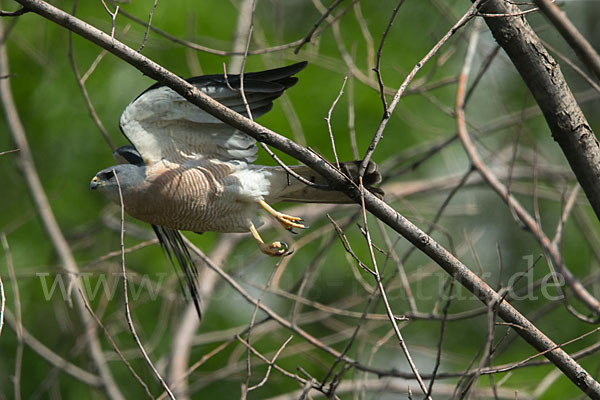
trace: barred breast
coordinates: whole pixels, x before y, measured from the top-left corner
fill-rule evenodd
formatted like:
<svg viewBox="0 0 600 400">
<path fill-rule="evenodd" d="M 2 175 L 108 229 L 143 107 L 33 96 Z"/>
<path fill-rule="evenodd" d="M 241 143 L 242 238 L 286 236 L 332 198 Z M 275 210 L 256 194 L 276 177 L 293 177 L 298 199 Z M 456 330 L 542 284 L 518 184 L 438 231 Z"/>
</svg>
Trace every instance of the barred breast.
<svg viewBox="0 0 600 400">
<path fill-rule="evenodd" d="M 180 230 L 199 232 L 247 232 L 250 224 L 256 217 L 257 206 L 255 202 L 245 198 L 242 192 L 243 184 L 235 173 L 238 169 L 238 164 L 214 160 L 193 160 L 180 165 L 165 163 L 153 167 L 147 173 L 146 183 L 138 193 L 131 193 L 124 201 L 128 213 L 138 219 L 154 224 Z"/>
</svg>

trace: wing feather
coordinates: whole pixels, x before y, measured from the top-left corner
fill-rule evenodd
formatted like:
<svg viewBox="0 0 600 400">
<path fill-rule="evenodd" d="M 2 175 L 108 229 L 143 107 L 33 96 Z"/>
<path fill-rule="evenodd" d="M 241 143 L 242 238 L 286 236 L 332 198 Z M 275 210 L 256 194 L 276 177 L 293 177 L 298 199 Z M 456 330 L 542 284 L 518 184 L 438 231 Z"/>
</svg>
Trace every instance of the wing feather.
<svg viewBox="0 0 600 400">
<path fill-rule="evenodd" d="M 155 84 L 141 94 L 125 108 L 120 120 L 120 127 L 123 133 L 139 152 L 147 165 L 152 165 L 164 159 L 177 163 L 186 158 L 217 158 L 223 160 L 239 160 L 252 163 L 256 158 L 257 148 L 254 139 L 222 122 L 194 105 L 166 86 Z M 257 118 L 270 110 L 274 100 L 281 96 L 286 89 L 298 82 L 294 75 L 306 66 L 305 62 L 276 69 L 244 74 L 244 93 L 253 117 Z M 242 115 L 246 115 L 246 107 L 240 92 L 241 80 L 239 75 L 207 75 L 188 79 L 188 81 L 206 94 Z"/>
</svg>

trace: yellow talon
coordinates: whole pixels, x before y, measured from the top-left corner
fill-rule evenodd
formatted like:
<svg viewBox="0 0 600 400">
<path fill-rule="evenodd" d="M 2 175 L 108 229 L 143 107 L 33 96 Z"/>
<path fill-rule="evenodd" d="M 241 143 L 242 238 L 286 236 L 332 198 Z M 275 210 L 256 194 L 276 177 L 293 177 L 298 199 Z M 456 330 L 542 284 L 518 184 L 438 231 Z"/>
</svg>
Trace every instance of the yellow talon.
<svg viewBox="0 0 600 400">
<path fill-rule="evenodd" d="M 269 244 L 265 244 L 254 225 L 252 223 L 250 226 L 250 231 L 252 235 L 257 242 L 261 251 L 266 254 L 273 257 L 279 257 L 289 255 L 293 253 L 293 248 L 291 251 L 288 246 L 286 242 L 276 241 Z"/>
<path fill-rule="evenodd" d="M 276 218 L 278 222 L 282 224 L 286 229 L 291 231 L 293 228 L 304 229 L 308 228 L 308 227 L 298 222 L 302 221 L 302 218 L 292 216 L 279 212 L 274 209 L 268 204 L 264 200 L 260 200 L 258 203 L 268 212 Z"/>
</svg>

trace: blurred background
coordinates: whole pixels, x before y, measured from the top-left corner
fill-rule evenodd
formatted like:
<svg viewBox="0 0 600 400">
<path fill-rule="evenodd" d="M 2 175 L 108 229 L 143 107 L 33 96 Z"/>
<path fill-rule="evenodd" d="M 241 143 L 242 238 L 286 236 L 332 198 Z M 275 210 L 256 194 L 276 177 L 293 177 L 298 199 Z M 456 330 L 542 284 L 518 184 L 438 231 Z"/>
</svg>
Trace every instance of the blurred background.
<svg viewBox="0 0 600 400">
<path fill-rule="evenodd" d="M 5 321 L 0 338 L 0 398 L 105 398 L 96 360 L 104 359 L 118 390 L 125 398 L 164 397 L 163 389 L 139 351 L 125 317 L 120 255 L 120 209 L 87 188 L 95 172 L 113 164 L 111 146 L 128 144 L 118 129 L 119 114 L 137 95 L 154 82 L 127 63 L 32 12 L 19 17 L 2 17 L 2 36 L 10 69 L 10 86 L 44 192 L 74 260 L 82 292 L 102 327 L 87 309 L 77 308 L 71 277 L 44 226 L 19 166 L 19 152 L 1 154 L 0 233 L 3 242 L 0 271 L 6 297 Z M 309 388 L 321 382 L 340 398 L 406 398 L 409 386 L 416 398 L 423 398 L 394 333 L 373 276 L 360 268 L 341 242 L 328 215 L 342 228 L 356 257 L 372 268 L 360 206 L 281 204 L 278 208 L 303 217 L 311 228 L 293 236 L 268 222 L 261 231 L 266 241 L 286 240 L 296 251 L 279 261 L 261 254 L 249 234 L 184 234 L 230 276 L 229 282 L 197 259 L 204 313 L 201 324 L 179 287 L 178 277 L 147 224 L 126 217 L 125 260 L 129 282 L 129 305 L 138 336 L 153 362 L 178 398 L 321 398 L 325 395 Z M 460 141 L 456 139 L 456 80 L 464 62 L 468 38 L 480 29 L 469 87 L 466 122 L 483 160 L 533 216 L 550 239 L 562 229 L 560 246 L 566 265 L 593 295 L 599 295 L 600 230 L 596 218 L 529 92 L 507 56 L 499 49 L 484 23 L 477 28 L 472 21 L 458 31 L 416 75 L 392 115 L 373 157 L 382 169 L 387 202 L 447 248 L 491 286 L 508 292 L 507 299 L 557 343 L 564 343 L 596 329 L 595 315 L 574 297 L 531 233 L 524 230 L 509 207 L 473 171 Z M 308 60 L 308 67 L 297 75 L 299 79 L 258 122 L 335 162 L 326 116 L 331 111 L 331 127 L 339 160 L 361 159 L 382 119 L 383 107 L 375 68 L 379 46 L 398 1 L 368 1 L 270 0 L 250 1 L 134 1 L 117 3 L 57 1 L 51 3 L 109 34 L 114 23 L 114 37 L 181 77 L 240 71 L 251 25 L 252 29 L 245 71 L 257 71 Z M 480 302 L 390 228 L 369 216 L 368 227 L 391 307 L 410 353 L 427 385 L 433 379 L 433 398 L 576 398 L 580 391 L 553 366 L 518 363 L 537 353 L 508 326 L 494 320 Z M 470 1 L 404 1 L 380 49 L 380 71 L 388 103 L 409 72 L 471 6 Z M 599 95 L 570 64 L 579 64 L 573 52 L 543 16 L 533 12 L 526 17 L 542 39 L 549 44 L 592 128 L 599 127 Z M 600 2 L 567 1 L 563 8 L 582 33 L 598 47 Z M 589 350 L 578 361 L 593 375 L 598 377 L 597 332 L 564 347 L 568 353 Z M 0 115 L 0 153 L 16 149 L 4 113 Z M 258 300 L 290 325 L 285 327 L 245 298 L 241 292 Z M 90 356 L 90 336 L 98 337 L 102 353 Z M 257 164 L 276 165 L 270 156 L 261 150 Z M 2 0 L 2 10 L 16 11 L 18 3 Z M 287 165 L 298 162 L 274 150 Z M 310 41 L 297 47 L 318 22 Z M 493 371 L 501 365 L 512 365 L 510 371 Z M 347 360 L 338 362 L 335 352 L 343 352 Z M 86 313 L 90 327 L 86 330 L 81 320 Z M 267 365 L 275 356 L 278 370 Z M 332 4 L 330 15 L 319 22 Z"/>
</svg>

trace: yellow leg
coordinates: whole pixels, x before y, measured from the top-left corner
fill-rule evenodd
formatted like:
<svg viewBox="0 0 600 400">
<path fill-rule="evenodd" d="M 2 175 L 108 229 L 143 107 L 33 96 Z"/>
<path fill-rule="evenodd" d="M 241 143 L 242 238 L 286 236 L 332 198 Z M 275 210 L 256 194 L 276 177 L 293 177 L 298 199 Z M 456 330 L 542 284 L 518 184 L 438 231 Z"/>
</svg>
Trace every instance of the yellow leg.
<svg viewBox="0 0 600 400">
<path fill-rule="evenodd" d="M 281 213 L 272 208 L 272 207 L 263 200 L 260 200 L 258 203 L 268 212 L 276 218 L 278 222 L 282 224 L 286 229 L 291 231 L 294 228 L 304 229 L 308 227 L 298 222 L 302 221 L 302 218 L 296 217 Z"/>
<path fill-rule="evenodd" d="M 250 231 L 252 235 L 257 242 L 261 251 L 266 254 L 273 257 L 278 257 L 287 255 L 292 254 L 293 250 L 289 251 L 289 246 L 284 242 L 276 241 L 269 244 L 265 244 L 254 225 L 251 222 L 250 227 Z"/>
</svg>

